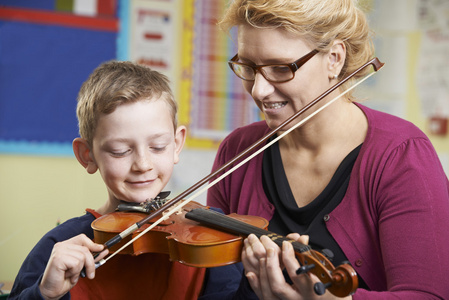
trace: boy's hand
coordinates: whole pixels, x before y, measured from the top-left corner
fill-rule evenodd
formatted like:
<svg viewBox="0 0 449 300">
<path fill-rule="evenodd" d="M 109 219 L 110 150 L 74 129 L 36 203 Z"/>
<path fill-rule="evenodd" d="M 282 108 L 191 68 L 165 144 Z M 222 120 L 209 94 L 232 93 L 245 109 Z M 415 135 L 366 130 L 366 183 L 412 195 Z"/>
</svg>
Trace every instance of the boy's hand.
<svg viewBox="0 0 449 300">
<path fill-rule="evenodd" d="M 80 276 L 81 271 L 85 266 L 87 277 L 91 279 L 95 278 L 95 263 L 92 252 L 98 252 L 102 251 L 95 261 L 98 261 L 107 255 L 108 250 L 101 251 L 105 248 L 103 245 L 94 243 L 93 241 L 83 234 L 81 234 L 68 240 L 61 242 L 55 244 L 45 270 L 40 286 L 40 292 L 45 299 L 58 299 L 67 293 L 77 282 Z"/>
</svg>

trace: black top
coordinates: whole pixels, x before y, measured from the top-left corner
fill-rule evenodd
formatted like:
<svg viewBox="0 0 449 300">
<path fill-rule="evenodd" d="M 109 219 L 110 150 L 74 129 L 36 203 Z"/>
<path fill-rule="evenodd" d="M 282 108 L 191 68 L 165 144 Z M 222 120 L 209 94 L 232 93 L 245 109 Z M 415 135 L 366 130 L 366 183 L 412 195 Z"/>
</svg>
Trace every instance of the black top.
<svg viewBox="0 0 449 300">
<path fill-rule="evenodd" d="M 332 212 L 339 204 L 342 200 L 346 192 L 349 182 L 351 172 L 362 145 L 360 145 L 350 152 L 337 169 L 330 182 L 317 198 L 307 205 L 303 207 L 298 207 L 291 190 L 283 166 L 278 143 L 275 143 L 265 151 L 263 161 L 263 183 L 265 192 L 269 200 L 275 207 L 275 212 L 267 228 L 271 231 L 285 236 L 290 233 L 298 233 L 302 235 L 309 235 L 309 245 L 315 250 L 320 252 L 324 249 L 331 250 L 334 256 L 331 260 L 335 267 L 348 260 L 345 255 L 327 229 L 325 223 L 328 214 Z M 367 288 L 360 277 L 359 278 L 359 287 Z"/>
</svg>

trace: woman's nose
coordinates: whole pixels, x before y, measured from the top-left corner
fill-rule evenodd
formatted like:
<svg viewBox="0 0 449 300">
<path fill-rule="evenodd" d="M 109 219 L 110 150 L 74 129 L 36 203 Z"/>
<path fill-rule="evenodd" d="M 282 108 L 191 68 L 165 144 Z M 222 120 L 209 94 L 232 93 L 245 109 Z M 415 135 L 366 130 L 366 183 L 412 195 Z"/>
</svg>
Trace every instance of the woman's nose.
<svg viewBox="0 0 449 300">
<path fill-rule="evenodd" d="M 254 82 L 251 91 L 251 96 L 256 100 L 261 100 L 265 98 L 269 95 L 274 92 L 274 86 L 268 81 L 265 78 L 260 72 L 257 72 L 255 76 Z"/>
</svg>

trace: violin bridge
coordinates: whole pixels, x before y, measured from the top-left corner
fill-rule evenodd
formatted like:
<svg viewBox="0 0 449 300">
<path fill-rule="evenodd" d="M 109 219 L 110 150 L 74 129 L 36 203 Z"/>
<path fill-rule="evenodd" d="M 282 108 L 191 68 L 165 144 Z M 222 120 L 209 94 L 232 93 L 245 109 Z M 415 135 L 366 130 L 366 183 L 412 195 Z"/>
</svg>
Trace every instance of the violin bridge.
<svg viewBox="0 0 449 300">
<path fill-rule="evenodd" d="M 183 208 L 184 205 L 181 204 L 186 202 L 186 200 L 182 200 L 178 203 L 180 204 L 176 207 L 179 207 L 175 213 L 174 214 L 178 215 L 182 214 L 184 209 Z M 189 202 L 188 200 L 187 203 Z"/>
</svg>

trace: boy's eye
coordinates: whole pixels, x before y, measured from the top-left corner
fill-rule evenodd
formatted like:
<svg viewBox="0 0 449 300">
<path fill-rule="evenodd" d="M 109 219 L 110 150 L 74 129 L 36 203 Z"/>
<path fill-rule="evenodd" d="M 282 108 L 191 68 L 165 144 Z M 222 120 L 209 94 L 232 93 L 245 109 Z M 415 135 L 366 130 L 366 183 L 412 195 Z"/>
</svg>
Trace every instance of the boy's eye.
<svg viewBox="0 0 449 300">
<path fill-rule="evenodd" d="M 150 147 L 151 150 L 157 152 L 161 152 L 165 150 L 166 148 L 166 146 L 160 146 L 156 147 L 157 146 L 153 147 Z"/>
<path fill-rule="evenodd" d="M 130 150 L 125 150 L 127 151 L 111 151 L 111 154 L 114 156 L 120 157 L 121 156 L 125 156 L 128 152 L 129 154 Z"/>
</svg>

